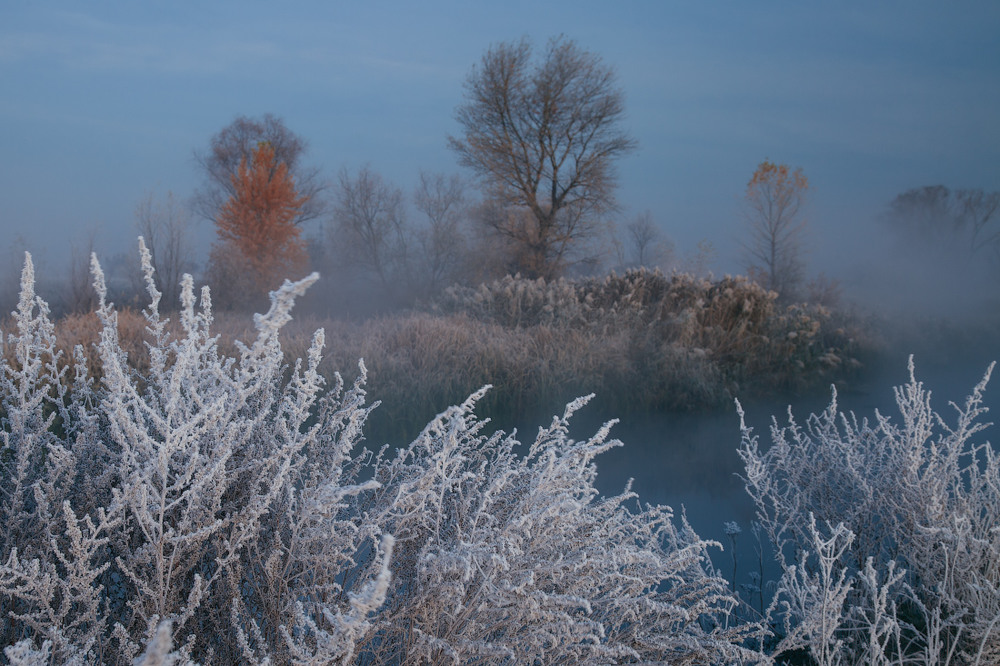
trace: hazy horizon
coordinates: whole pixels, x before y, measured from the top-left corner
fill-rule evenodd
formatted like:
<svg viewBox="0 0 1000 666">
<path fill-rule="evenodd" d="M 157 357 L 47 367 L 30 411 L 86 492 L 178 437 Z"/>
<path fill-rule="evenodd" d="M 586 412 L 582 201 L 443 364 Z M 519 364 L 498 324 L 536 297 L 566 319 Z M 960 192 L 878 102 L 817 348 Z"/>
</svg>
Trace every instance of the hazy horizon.
<svg viewBox="0 0 1000 666">
<path fill-rule="evenodd" d="M 170 3 L 11 3 L 0 11 L 0 81 L 6 93 L 0 103 L 0 143 L 7 158 L 0 167 L 4 247 L 22 237 L 43 266 L 62 267 L 70 244 L 96 229 L 96 247 L 103 255 L 120 251 L 135 239 L 133 210 L 145 194 L 190 196 L 204 180 L 192 156 L 237 115 L 274 114 L 310 143 L 306 159 L 332 181 L 340 169 L 367 165 L 409 193 L 420 171 L 462 173 L 447 145 L 468 72 L 492 43 L 528 37 L 538 46 L 561 34 L 613 65 L 626 96 L 627 126 L 640 148 L 619 162 L 619 221 L 647 210 L 683 254 L 705 238 L 718 250 L 711 269 L 718 274 L 740 271 L 740 199 L 755 166 L 765 158 L 802 168 L 812 184 L 805 213 L 810 225 L 809 273 L 825 272 L 849 284 L 867 252 L 886 252 L 870 232 L 889 201 L 904 190 L 937 183 L 956 188 L 1000 189 L 1000 127 L 995 120 L 1000 94 L 1000 4 L 946 5 L 928 2 L 803 6 L 790 3 L 624 3 L 577 2 L 480 4 L 454 3 L 300 3 L 279 9 L 270 4 L 223 2 L 196 8 Z M 202 222 L 198 238 L 212 240 L 211 224 Z M 319 230 L 315 221 L 304 229 L 308 237 Z"/>
</svg>

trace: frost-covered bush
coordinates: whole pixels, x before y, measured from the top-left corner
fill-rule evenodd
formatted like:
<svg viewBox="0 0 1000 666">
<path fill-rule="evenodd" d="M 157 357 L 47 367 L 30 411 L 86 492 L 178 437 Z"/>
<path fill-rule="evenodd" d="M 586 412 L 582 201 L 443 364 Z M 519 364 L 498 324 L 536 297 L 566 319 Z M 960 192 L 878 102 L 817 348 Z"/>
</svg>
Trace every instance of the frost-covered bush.
<svg viewBox="0 0 1000 666">
<path fill-rule="evenodd" d="M 836 393 L 827 411 L 809 417 L 802 427 L 789 413 L 787 426 L 771 425 L 772 447 L 762 452 L 754 435 L 744 426 L 741 453 L 746 469 L 745 486 L 756 504 L 759 523 L 775 547 L 775 555 L 783 572 L 768 617 L 781 628 L 777 654 L 805 648 L 820 663 L 1000 664 L 1000 460 L 989 442 L 978 440 L 984 427 L 982 398 L 992 367 L 962 407 L 952 404 L 956 416 L 948 421 L 931 408 L 930 393 L 915 379 L 911 357 L 909 383 L 894 392 L 901 417 L 898 423 L 877 412 L 872 420 L 838 412 Z"/>
<path fill-rule="evenodd" d="M 514 437 L 490 433 L 472 411 L 481 392 L 435 419 L 409 447 L 372 453 L 360 447 L 366 417 L 364 364 L 350 389 L 336 376 L 332 389 L 318 370 L 326 334 L 318 329 L 304 357 L 286 368 L 278 335 L 295 300 L 316 277 L 285 285 L 273 294 L 270 312 L 255 317 L 256 338 L 230 355 L 219 347 L 207 288 L 196 299 L 191 277 L 184 277 L 178 323 L 162 319 L 148 252 L 141 248 L 150 303 L 145 311 L 147 364 L 141 372 L 129 361 L 96 257 L 93 266 L 101 330 L 94 350 L 75 347 L 72 361 L 62 358 L 45 302 L 34 295 L 30 256 L 22 274 L 21 298 L 5 341 L 0 388 L 0 636 L 6 663 L 238 663 L 242 664 L 415 663 L 734 663 L 759 657 L 742 646 L 758 626 L 738 623 L 732 615 L 736 602 L 709 564 L 706 543 L 665 507 L 640 507 L 628 490 L 618 497 L 597 497 L 593 458 L 612 445 L 606 427 L 584 443 L 569 439 L 566 420 L 581 403 L 574 403 L 523 452 Z M 100 356 L 100 380 L 88 374 L 88 351 Z"/>
<path fill-rule="evenodd" d="M 831 372 L 855 368 L 855 346 L 843 327 L 833 327 L 831 313 L 823 307 L 806 305 L 780 306 L 776 294 L 743 277 L 730 277 L 712 280 L 681 273 L 669 274 L 639 268 L 620 275 L 574 281 L 562 279 L 550 282 L 510 277 L 474 288 L 452 287 L 434 305 L 436 312 L 458 313 L 504 326 L 522 328 L 535 326 L 588 330 L 604 336 L 623 331 L 630 335 L 632 353 L 645 359 L 668 358 L 670 362 L 698 365 L 704 384 L 720 386 L 716 393 L 752 383 L 757 390 L 807 387 Z"/>
<path fill-rule="evenodd" d="M 390 458 L 377 457 L 374 477 L 381 487 L 360 510 L 396 534 L 397 554 L 394 571 L 400 586 L 390 596 L 380 627 L 371 637 L 370 649 L 379 662 L 414 661 L 421 663 L 628 663 L 667 660 L 671 663 L 722 663 L 754 658 L 752 653 L 736 646 L 756 627 L 739 624 L 730 616 L 735 607 L 723 580 L 712 572 L 706 551 L 710 544 L 698 538 L 684 520 L 678 529 L 668 507 L 633 507 L 635 495 L 627 490 L 616 497 L 599 498 L 593 484 L 596 475 L 595 456 L 621 442 L 607 440 L 610 423 L 588 441 L 573 442 L 567 436 L 568 419 L 585 401 L 577 401 L 539 433 L 524 456 L 513 436 L 487 435 L 471 411 L 479 394 L 435 419 L 413 443 Z"/>
<path fill-rule="evenodd" d="M 565 324 L 579 323 L 587 319 L 588 304 L 581 297 L 577 286 L 573 281 L 563 278 L 547 281 L 543 278 L 534 279 L 508 275 L 500 279 L 474 287 L 454 286 L 447 288 L 434 304 L 436 310 L 444 312 L 462 312 L 480 320 L 494 322 L 506 327 L 516 327 L 558 323 Z"/>
</svg>

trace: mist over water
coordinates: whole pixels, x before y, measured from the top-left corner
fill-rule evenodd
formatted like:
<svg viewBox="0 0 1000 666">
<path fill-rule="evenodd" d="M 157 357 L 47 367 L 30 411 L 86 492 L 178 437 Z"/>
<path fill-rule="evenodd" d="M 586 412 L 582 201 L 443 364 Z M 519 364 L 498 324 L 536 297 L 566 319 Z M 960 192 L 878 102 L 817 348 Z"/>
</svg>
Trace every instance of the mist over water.
<svg viewBox="0 0 1000 666">
<path fill-rule="evenodd" d="M 605 495 L 619 494 L 630 480 L 640 503 L 671 505 L 678 520 L 683 513 L 699 536 L 720 542 L 725 550 L 712 550 L 713 563 L 729 579 L 732 575 L 731 543 L 723 524 L 734 520 L 743 531 L 736 537 L 737 585 L 749 583 L 749 573 L 757 570 L 756 544 L 750 529 L 756 512 L 740 477 L 744 468 L 737 452 L 742 442 L 735 405 L 722 411 L 691 414 L 633 414 L 621 419 L 610 434 L 625 444 L 597 458 L 597 488 Z M 950 425 L 956 411 L 948 405 L 950 401 L 962 406 L 993 360 L 1000 360 L 1000 340 L 995 336 L 978 346 L 939 348 L 939 355 L 914 355 L 916 379 L 931 391 L 931 405 Z M 894 349 L 862 372 L 855 383 L 837 390 L 838 411 L 873 420 L 876 410 L 899 424 L 893 388 L 908 382 L 907 351 Z M 789 407 L 798 425 L 804 425 L 810 415 L 827 409 L 832 393 L 828 390 L 807 395 L 789 395 L 764 401 L 751 395 L 739 396 L 749 425 L 757 436 L 762 450 L 769 448 L 772 417 L 779 426 L 787 426 Z M 603 422 L 616 416 L 601 409 L 599 397 L 575 416 L 570 430 L 576 440 L 591 436 Z M 1000 373 L 995 373 L 983 397 L 990 411 L 984 419 L 991 423 L 1000 412 Z M 779 576 L 769 545 L 764 542 L 765 581 Z M 1000 442 L 995 425 L 980 433 L 978 441 Z M 535 430 L 523 430 L 524 438 L 530 439 Z"/>
</svg>

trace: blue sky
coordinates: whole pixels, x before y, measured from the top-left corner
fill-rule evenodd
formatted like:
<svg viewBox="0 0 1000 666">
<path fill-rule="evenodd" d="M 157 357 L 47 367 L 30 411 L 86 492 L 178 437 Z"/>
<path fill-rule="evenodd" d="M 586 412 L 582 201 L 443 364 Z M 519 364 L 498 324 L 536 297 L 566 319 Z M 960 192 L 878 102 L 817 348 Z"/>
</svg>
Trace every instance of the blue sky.
<svg viewBox="0 0 1000 666">
<path fill-rule="evenodd" d="M 765 158 L 802 167 L 813 185 L 807 210 L 815 266 L 836 274 L 849 265 L 873 219 L 898 192 L 927 184 L 1000 190 L 1000 3 L 886 2 L 615 2 L 287 2 L 145 2 L 6 0 L 0 10 L 0 246 L 20 235 L 43 261 L 60 262 L 70 241 L 96 228 L 99 249 L 117 252 L 133 235 L 133 209 L 145 193 L 190 195 L 202 180 L 191 155 L 237 115 L 275 114 L 309 142 L 308 161 L 333 179 L 340 169 L 368 165 L 408 191 L 420 170 L 459 172 L 446 144 L 467 73 L 492 43 L 529 36 L 538 46 L 561 33 L 616 67 L 626 96 L 628 127 L 641 148 L 621 161 L 619 197 L 624 220 L 646 209 L 684 251 L 704 237 L 717 245 L 717 272 L 737 271 L 741 194 L 756 165 Z"/>
</svg>

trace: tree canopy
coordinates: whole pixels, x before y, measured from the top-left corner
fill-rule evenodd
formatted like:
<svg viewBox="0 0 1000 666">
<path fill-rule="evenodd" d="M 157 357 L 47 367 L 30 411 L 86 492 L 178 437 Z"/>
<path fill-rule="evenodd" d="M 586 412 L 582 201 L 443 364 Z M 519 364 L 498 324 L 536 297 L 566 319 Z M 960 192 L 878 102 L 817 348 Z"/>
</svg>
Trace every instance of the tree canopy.
<svg viewBox="0 0 1000 666">
<path fill-rule="evenodd" d="M 287 165 L 276 158 L 274 146 L 267 142 L 261 142 L 252 152 L 250 160 L 243 158 L 236 175 L 231 178 L 233 194 L 220 210 L 216 222 L 217 231 L 221 244 L 213 251 L 212 262 L 241 263 L 252 272 L 253 290 L 261 294 L 277 286 L 278 281 L 297 272 L 306 260 L 305 248 L 295 221 L 305 200 L 298 192 Z"/>
<path fill-rule="evenodd" d="M 624 115 L 624 98 L 613 69 L 572 41 L 560 38 L 550 41 L 540 61 L 534 60 L 530 41 L 503 42 L 490 48 L 466 80 L 466 101 L 457 110 L 457 119 L 462 128 L 461 136 L 448 138 L 460 161 L 479 177 L 488 196 L 502 202 L 505 214 L 491 216 L 489 225 L 512 241 L 518 269 L 530 276 L 553 276 L 566 265 L 569 252 L 594 233 L 596 218 L 614 207 L 615 161 L 637 145 L 621 126 Z"/>
<path fill-rule="evenodd" d="M 261 142 L 269 143 L 274 152 L 276 161 L 285 164 L 297 185 L 297 191 L 303 200 L 295 219 L 296 224 L 319 217 L 325 210 L 325 203 L 320 195 L 324 188 L 318 169 L 305 166 L 301 160 L 308 146 L 306 140 L 289 130 L 282 119 L 271 114 L 266 114 L 259 118 L 239 116 L 211 138 L 209 149 L 206 153 L 195 152 L 195 158 L 207 176 L 207 183 L 196 196 L 194 202 L 197 212 L 207 219 L 215 221 L 221 208 L 235 193 L 233 182 L 243 160 L 250 160 L 254 151 Z"/>
</svg>

